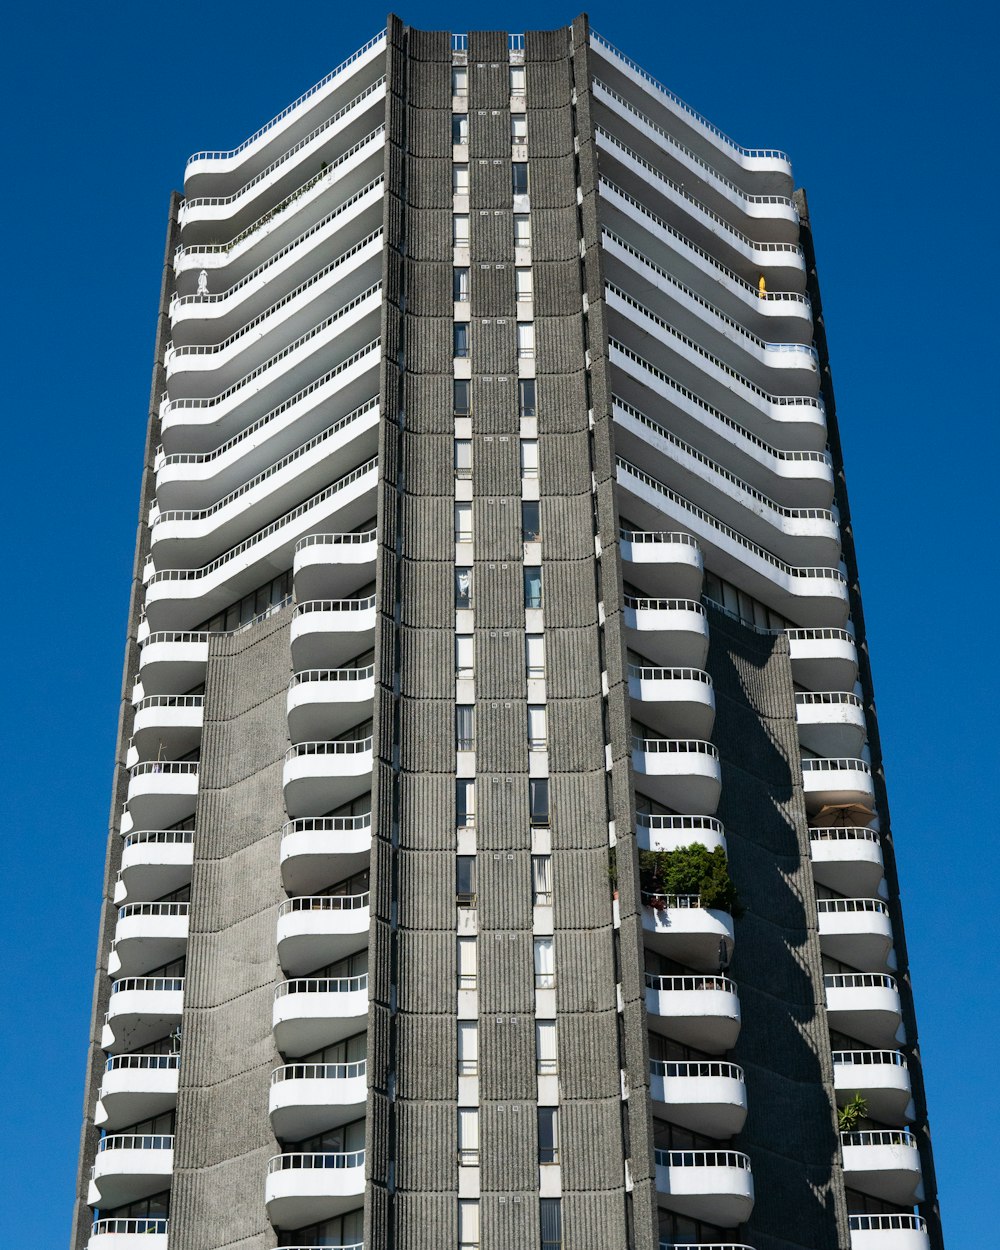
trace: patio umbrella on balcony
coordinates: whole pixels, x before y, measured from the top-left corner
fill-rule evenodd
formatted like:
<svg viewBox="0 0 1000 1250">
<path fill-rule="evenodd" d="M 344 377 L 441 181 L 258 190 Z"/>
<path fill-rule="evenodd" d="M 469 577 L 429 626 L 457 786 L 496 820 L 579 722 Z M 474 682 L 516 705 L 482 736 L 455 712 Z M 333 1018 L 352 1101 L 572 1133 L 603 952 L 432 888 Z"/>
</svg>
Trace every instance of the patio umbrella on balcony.
<svg viewBox="0 0 1000 1250">
<path fill-rule="evenodd" d="M 867 827 L 875 817 L 874 811 L 862 804 L 853 803 L 849 804 L 836 804 L 823 806 L 815 816 L 809 821 L 810 826 L 815 828 L 826 827 Z"/>
</svg>

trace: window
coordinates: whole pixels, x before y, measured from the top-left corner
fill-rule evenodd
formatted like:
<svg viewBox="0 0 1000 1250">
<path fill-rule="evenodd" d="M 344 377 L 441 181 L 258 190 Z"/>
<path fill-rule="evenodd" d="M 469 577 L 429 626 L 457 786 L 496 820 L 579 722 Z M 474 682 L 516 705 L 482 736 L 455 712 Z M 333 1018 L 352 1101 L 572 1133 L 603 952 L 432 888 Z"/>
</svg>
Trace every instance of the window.
<svg viewBox="0 0 1000 1250">
<path fill-rule="evenodd" d="M 532 300 L 533 295 L 533 282 L 532 269 L 525 267 L 516 267 L 515 272 L 515 283 L 516 299 L 521 302 Z"/>
<path fill-rule="evenodd" d="M 524 65 L 518 66 L 511 66 L 509 70 L 510 94 L 517 96 L 523 96 L 526 91 L 526 71 Z"/>
<path fill-rule="evenodd" d="M 455 416 L 470 416 L 470 379 L 453 379 L 453 412 Z"/>
<path fill-rule="evenodd" d="M 475 1075 L 478 1071 L 478 1021 L 458 1021 L 457 1045 L 458 1075 L 463 1076 Z"/>
<path fill-rule="evenodd" d="M 552 904 L 552 857 L 546 856 L 532 856 L 532 880 L 533 906 L 548 906 Z"/>
<path fill-rule="evenodd" d="M 471 542 L 473 537 L 472 524 L 472 502 L 460 502 L 454 506 L 455 542 Z"/>
<path fill-rule="evenodd" d="M 538 444 L 536 440 L 522 440 L 520 444 L 520 462 L 521 474 L 522 478 L 538 479 Z"/>
<path fill-rule="evenodd" d="M 457 610 L 468 609 L 472 608 L 472 569 L 468 568 L 456 567 L 455 572 L 455 606 Z"/>
<path fill-rule="evenodd" d="M 467 1108 L 463 1107 L 458 1109 L 458 1160 L 460 1166 L 479 1166 L 479 1112 L 477 1108 Z"/>
<path fill-rule="evenodd" d="M 460 828 L 470 828 L 475 826 L 475 781 L 470 779 L 457 779 L 456 784 L 456 826 Z"/>
<path fill-rule="evenodd" d="M 530 705 L 528 709 L 528 741 L 529 749 L 536 750 L 546 750 L 547 740 L 546 709 L 544 705 Z"/>
<path fill-rule="evenodd" d="M 553 1020 L 537 1020 L 536 1025 L 536 1062 L 537 1074 L 542 1075 L 555 1074 L 558 1070 L 557 1031 L 557 1022 Z"/>
<path fill-rule="evenodd" d="M 469 195 L 469 164 L 457 163 L 452 166 L 452 187 L 454 195 Z"/>
<path fill-rule="evenodd" d="M 538 500 L 523 500 L 521 506 L 522 542 L 535 542 L 541 539 L 540 527 L 540 504 Z"/>
<path fill-rule="evenodd" d="M 548 778 L 531 778 L 529 782 L 529 798 L 530 824 L 535 827 L 543 827 L 548 826 L 550 821 L 549 806 L 549 785 Z"/>
<path fill-rule="evenodd" d="M 459 1200 L 458 1219 L 459 1250 L 478 1250 L 479 1244 L 479 1202 L 474 1200 Z"/>
<path fill-rule="evenodd" d="M 528 214 L 515 214 L 513 219 L 514 225 L 514 241 L 516 246 L 525 247 L 530 246 L 531 239 L 530 228 L 530 219 Z"/>
<path fill-rule="evenodd" d="M 561 1199 L 540 1199 L 541 1250 L 561 1250 L 562 1246 L 561 1225 Z"/>
<path fill-rule="evenodd" d="M 452 96 L 464 96 L 468 94 L 468 70 L 467 66 L 454 66 L 452 69 Z"/>
<path fill-rule="evenodd" d="M 453 228 L 453 243 L 455 247 L 468 246 L 469 242 L 469 218 L 468 214 L 453 214 L 452 218 Z"/>
<path fill-rule="evenodd" d="M 455 643 L 456 663 L 456 678 L 471 678 L 474 674 L 474 639 L 472 635 L 456 635 Z"/>
<path fill-rule="evenodd" d="M 469 855 L 459 855 L 456 859 L 456 903 L 459 908 L 471 908 L 476 906 L 476 857 Z"/>
<path fill-rule="evenodd" d="M 514 195 L 526 195 L 528 192 L 528 166 L 526 162 L 514 162 L 512 165 L 512 189 Z"/>
<path fill-rule="evenodd" d="M 511 115 L 511 140 L 512 144 L 527 144 L 527 116 L 523 113 L 515 113 Z"/>
<path fill-rule="evenodd" d="M 460 751 L 469 751 L 474 749 L 474 705 L 456 705 L 456 749 Z"/>
<path fill-rule="evenodd" d="M 524 417 L 533 417 L 537 415 L 536 396 L 536 380 L 532 378 L 519 379 L 518 385 L 519 407 L 519 416 Z M 520 355 L 520 335 L 518 345 Z"/>
<path fill-rule="evenodd" d="M 453 302 L 469 302 L 470 272 L 468 267 L 455 267 L 453 271 Z"/>
<path fill-rule="evenodd" d="M 456 322 L 453 326 L 453 354 L 455 358 L 465 358 L 469 357 L 470 326 L 468 322 Z"/>
<path fill-rule="evenodd" d="M 472 937 L 459 937 L 457 941 L 458 990 L 475 990 L 477 982 L 477 958 L 476 939 Z"/>
<path fill-rule="evenodd" d="M 456 440 L 454 446 L 454 468 L 456 478 L 460 480 L 469 480 L 472 476 L 472 440 Z"/>
<path fill-rule="evenodd" d="M 542 607 L 542 571 L 540 567 L 525 567 L 523 571 L 525 609 L 537 609 Z"/>
<path fill-rule="evenodd" d="M 545 660 L 544 637 L 540 635 L 534 635 L 528 634 L 525 640 L 526 664 L 526 670 L 528 678 L 542 678 L 545 674 Z"/>
<path fill-rule="evenodd" d="M 559 1162 L 558 1120 L 558 1107 L 538 1107 L 538 1127 L 539 1163 L 543 1165 L 550 1164 L 555 1164 Z"/>
<path fill-rule="evenodd" d="M 468 114 L 455 113 L 452 117 L 452 141 L 453 145 L 468 144 Z"/>
<path fill-rule="evenodd" d="M 517 349 L 519 358 L 533 358 L 535 353 L 534 325 L 530 322 L 519 322 L 517 326 Z"/>
<path fill-rule="evenodd" d="M 553 940 L 551 936 L 534 938 L 534 963 L 535 989 L 552 989 L 555 985 Z"/>
</svg>

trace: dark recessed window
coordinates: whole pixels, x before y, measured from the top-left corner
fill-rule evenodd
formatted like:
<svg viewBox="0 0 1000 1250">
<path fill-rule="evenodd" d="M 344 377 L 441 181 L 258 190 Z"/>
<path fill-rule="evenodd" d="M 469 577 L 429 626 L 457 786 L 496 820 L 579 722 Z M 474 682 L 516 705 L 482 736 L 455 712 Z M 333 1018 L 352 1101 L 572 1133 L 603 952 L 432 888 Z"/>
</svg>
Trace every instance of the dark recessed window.
<svg viewBox="0 0 1000 1250">
<path fill-rule="evenodd" d="M 528 192 L 528 166 L 526 162 L 514 162 L 512 165 L 512 189 L 514 195 L 526 195 Z"/>
<path fill-rule="evenodd" d="M 549 806 L 549 785 L 548 778 L 531 778 L 529 782 L 529 800 L 530 820 L 531 826 L 548 826 L 550 821 Z"/>
<path fill-rule="evenodd" d="M 519 409 L 520 417 L 533 417 L 537 415 L 536 396 L 536 381 L 532 378 L 523 378 L 518 381 Z"/>
<path fill-rule="evenodd" d="M 541 537 L 540 528 L 540 505 L 539 501 L 524 500 L 521 505 L 522 517 L 522 542 L 529 542 L 539 541 Z"/>
<path fill-rule="evenodd" d="M 455 416 L 470 416 L 470 379 L 453 379 L 453 412 Z"/>
<path fill-rule="evenodd" d="M 453 328 L 453 355 L 457 358 L 465 358 L 469 356 L 469 323 L 465 322 L 455 322 Z"/>
<path fill-rule="evenodd" d="M 542 608 L 542 572 L 540 567 L 525 567 L 523 573 L 524 595 L 524 602 L 525 608 L 533 609 Z"/>
</svg>

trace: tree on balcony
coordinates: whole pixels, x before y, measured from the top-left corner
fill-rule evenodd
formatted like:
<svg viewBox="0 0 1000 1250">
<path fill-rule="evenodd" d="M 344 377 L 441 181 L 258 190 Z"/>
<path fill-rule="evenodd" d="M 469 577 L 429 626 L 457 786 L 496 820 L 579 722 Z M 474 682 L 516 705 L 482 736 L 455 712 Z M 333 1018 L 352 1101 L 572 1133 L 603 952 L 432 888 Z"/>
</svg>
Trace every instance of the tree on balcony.
<svg viewBox="0 0 1000 1250">
<path fill-rule="evenodd" d="M 711 851 L 698 842 L 667 852 L 639 851 L 640 878 L 642 891 L 652 898 L 654 907 L 656 898 L 672 895 L 699 895 L 702 907 L 723 911 L 738 917 L 741 910 L 735 886 L 729 874 L 726 853 L 718 847 Z"/>
</svg>

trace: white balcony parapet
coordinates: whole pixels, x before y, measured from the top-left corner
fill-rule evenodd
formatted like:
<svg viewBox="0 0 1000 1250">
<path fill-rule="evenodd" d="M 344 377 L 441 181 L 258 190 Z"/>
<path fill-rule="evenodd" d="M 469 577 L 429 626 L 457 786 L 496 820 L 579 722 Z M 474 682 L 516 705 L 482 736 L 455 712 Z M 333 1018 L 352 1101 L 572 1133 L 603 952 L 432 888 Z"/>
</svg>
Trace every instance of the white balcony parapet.
<svg viewBox="0 0 1000 1250">
<path fill-rule="evenodd" d="M 689 967 L 706 971 L 718 969 L 721 951 L 732 952 L 734 937 L 732 915 L 714 908 L 706 908 L 697 894 L 672 895 L 643 891 L 641 895 L 644 938 L 651 947 L 662 951 Z"/>
<path fill-rule="evenodd" d="M 265 1185 L 265 1203 L 272 1221 L 277 1225 L 294 1224 L 299 1226 L 335 1216 L 355 1206 L 363 1195 L 365 1186 L 365 1151 L 352 1152 L 292 1153 L 279 1155 L 269 1160 Z"/>
<path fill-rule="evenodd" d="M 923 1198 L 921 1167 L 917 1139 L 906 1127 L 901 1129 L 859 1130 L 840 1133 L 845 1176 L 849 1186 L 892 1202 L 910 1204 Z"/>
<path fill-rule="evenodd" d="M 741 1024 L 741 1012 L 736 984 L 727 977 L 719 975 L 659 975 L 645 973 L 645 998 L 650 1028 L 657 1032 L 663 1032 L 679 1041 L 710 1052 L 723 1052 L 730 1049 L 738 1037 Z"/>
<path fill-rule="evenodd" d="M 662 852 L 667 852 L 695 843 L 706 846 L 710 851 L 719 848 L 725 851 L 726 845 L 724 826 L 716 817 L 704 815 L 681 815 L 642 813 L 636 813 L 636 837 L 640 849 Z"/>
<path fill-rule="evenodd" d="M 871 765 L 863 759 L 850 757 L 832 757 L 828 758 L 806 758 L 801 761 L 805 796 L 810 810 L 830 804 L 843 803 L 857 803 L 870 806 L 874 801 L 874 784 Z"/>
<path fill-rule="evenodd" d="M 824 973 L 824 980 L 827 1008 L 833 1027 L 873 1046 L 884 1046 L 900 1039 L 901 1027 L 901 1004 L 898 986 L 894 976 L 878 972 Z"/>
<path fill-rule="evenodd" d="M 742 1129 L 747 1113 L 747 1100 L 743 1068 L 725 1061 L 676 1061 L 650 1060 L 650 1098 L 669 1107 L 670 1117 L 673 1122 L 714 1137 L 729 1137 Z"/>
<path fill-rule="evenodd" d="M 727 1226 L 735 1226 L 749 1217 L 754 1205 L 754 1190 L 750 1159 L 741 1152 L 725 1150 L 678 1150 L 656 1149 L 654 1153 L 657 1192 L 670 1208 L 694 1218 L 707 1220 Z"/>
<path fill-rule="evenodd" d="M 88 1244 L 88 1250 L 136 1250 L 142 1247 L 146 1250 L 166 1250 L 169 1222 L 166 1217 L 147 1217 L 115 1218 L 94 1219 L 91 1228 L 91 1234 Z"/>
<path fill-rule="evenodd" d="M 815 880 L 842 895 L 876 894 L 884 875 L 884 867 L 880 836 L 877 831 L 866 827 L 830 826 L 810 828 L 811 859 Z"/>
<path fill-rule="evenodd" d="M 820 915 L 865 912 L 869 912 L 889 916 L 887 904 L 880 899 L 874 898 L 822 898 L 817 900 L 817 909 Z"/>
<path fill-rule="evenodd" d="M 114 1134 L 102 1137 L 99 1141 L 88 1194 L 88 1203 L 93 1206 L 113 1208 L 155 1192 L 165 1187 L 173 1168 L 174 1135 L 146 1134 Z"/>
<path fill-rule="evenodd" d="M 365 1027 L 368 1011 L 368 975 L 364 973 L 350 978 L 294 978 L 276 985 L 272 1014 L 272 1022 L 276 1044 L 281 1052 L 289 1057 L 308 1054 L 323 1046 L 332 1044 L 356 1033 Z"/>
<path fill-rule="evenodd" d="M 179 1054 L 143 1054 L 113 1054 L 106 1062 L 95 1115 L 95 1124 L 107 1127 L 109 1120 L 116 1120 L 119 1125 L 138 1121 L 167 1110 L 175 1104 L 178 1090 Z"/>
<path fill-rule="evenodd" d="M 338 1063 L 294 1063 L 281 1066 L 272 1071 L 269 1098 L 269 1111 L 272 1127 L 279 1138 L 291 1137 L 296 1140 L 337 1126 L 355 1118 L 364 1107 L 367 1097 L 366 1060 Z"/>
<path fill-rule="evenodd" d="M 914 1117 L 911 1082 L 906 1056 L 899 1050 L 875 1049 L 835 1050 L 832 1055 L 835 1090 L 839 1097 L 845 1099 L 860 1090 L 868 1104 L 868 1113 L 875 1121 L 890 1124 L 901 1124 Z"/>
</svg>

